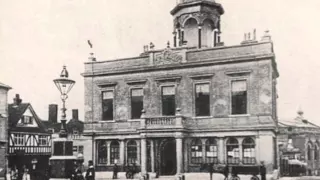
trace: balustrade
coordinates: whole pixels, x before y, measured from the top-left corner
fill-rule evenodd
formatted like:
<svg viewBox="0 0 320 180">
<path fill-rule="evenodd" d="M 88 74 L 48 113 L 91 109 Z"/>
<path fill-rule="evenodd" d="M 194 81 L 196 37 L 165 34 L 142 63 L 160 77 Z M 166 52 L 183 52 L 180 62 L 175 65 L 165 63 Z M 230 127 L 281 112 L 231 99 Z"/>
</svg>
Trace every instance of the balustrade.
<svg viewBox="0 0 320 180">
<path fill-rule="evenodd" d="M 147 126 L 158 125 L 174 125 L 175 119 L 175 117 L 157 117 L 153 118 L 146 118 L 146 124 Z"/>
</svg>

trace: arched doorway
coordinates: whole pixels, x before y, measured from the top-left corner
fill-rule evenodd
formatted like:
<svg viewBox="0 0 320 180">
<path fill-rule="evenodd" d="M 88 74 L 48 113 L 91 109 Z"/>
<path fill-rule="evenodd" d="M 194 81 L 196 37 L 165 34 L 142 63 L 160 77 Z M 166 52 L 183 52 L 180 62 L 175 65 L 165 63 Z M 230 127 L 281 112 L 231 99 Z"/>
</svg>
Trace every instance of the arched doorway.
<svg viewBox="0 0 320 180">
<path fill-rule="evenodd" d="M 161 157 L 160 170 L 161 175 L 175 175 L 176 173 L 176 169 L 177 165 L 176 160 L 176 143 L 174 139 L 169 139 L 162 141 L 160 148 L 161 153 Z"/>
</svg>

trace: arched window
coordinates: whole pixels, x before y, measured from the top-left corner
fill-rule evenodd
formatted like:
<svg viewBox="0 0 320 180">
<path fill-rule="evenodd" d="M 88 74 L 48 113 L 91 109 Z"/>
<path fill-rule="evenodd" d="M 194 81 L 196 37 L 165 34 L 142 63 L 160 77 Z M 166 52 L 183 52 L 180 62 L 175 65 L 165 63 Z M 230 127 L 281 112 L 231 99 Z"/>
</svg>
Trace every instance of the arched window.
<svg viewBox="0 0 320 180">
<path fill-rule="evenodd" d="M 107 141 L 105 140 L 98 140 L 97 143 L 97 164 L 107 164 L 107 152 L 108 154 L 107 147 Z"/>
<path fill-rule="evenodd" d="M 254 164 L 256 163 L 255 154 L 255 143 L 253 139 L 248 137 L 244 139 L 242 144 L 243 152 L 243 164 Z"/>
<path fill-rule="evenodd" d="M 115 140 L 111 142 L 110 147 L 110 163 L 113 164 L 118 163 L 119 157 L 119 142 Z"/>
<path fill-rule="evenodd" d="M 206 163 L 218 163 L 217 147 L 217 143 L 215 139 L 210 138 L 210 139 L 207 140 L 205 145 L 206 147 Z"/>
<path fill-rule="evenodd" d="M 127 164 L 131 164 L 136 163 L 137 159 L 137 145 L 136 141 L 132 140 L 128 142 L 127 145 Z"/>
<path fill-rule="evenodd" d="M 196 139 L 192 141 L 191 148 L 191 163 L 196 164 L 201 164 L 202 162 L 202 143 L 200 139 Z"/>
<path fill-rule="evenodd" d="M 314 160 L 319 160 L 319 144 L 317 141 L 314 146 Z"/>
<path fill-rule="evenodd" d="M 312 160 L 312 144 L 310 141 L 307 146 L 307 158 L 308 160 Z"/>
<path fill-rule="evenodd" d="M 239 162 L 240 153 L 239 152 L 239 145 L 237 139 L 233 138 L 232 138 L 228 139 L 228 140 L 226 144 L 227 154 L 227 160 L 228 164 L 238 164 Z"/>
<path fill-rule="evenodd" d="M 197 47 L 198 45 L 198 24 L 197 20 L 193 18 L 190 18 L 185 22 L 184 27 L 184 40 L 187 41 L 187 45 L 193 47 L 193 46 Z"/>
</svg>

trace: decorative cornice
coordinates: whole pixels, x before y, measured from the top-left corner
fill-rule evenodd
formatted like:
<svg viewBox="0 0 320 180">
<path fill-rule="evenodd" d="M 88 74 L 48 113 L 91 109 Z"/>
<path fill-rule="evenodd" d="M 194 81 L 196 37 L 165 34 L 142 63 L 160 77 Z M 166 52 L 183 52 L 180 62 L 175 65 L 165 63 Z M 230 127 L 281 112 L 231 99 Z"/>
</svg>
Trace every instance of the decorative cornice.
<svg viewBox="0 0 320 180">
<path fill-rule="evenodd" d="M 82 73 L 82 76 L 86 77 L 99 76 L 115 74 L 123 74 L 139 72 L 144 71 L 157 71 L 162 70 L 177 69 L 188 68 L 192 67 L 193 68 L 199 66 L 206 66 L 211 65 L 226 64 L 242 62 L 247 62 L 263 60 L 275 57 L 273 53 L 270 54 L 258 55 L 245 56 L 232 58 L 216 58 L 204 59 L 201 61 L 194 62 L 190 62 L 179 64 L 171 64 L 160 66 L 137 67 L 130 69 L 117 70 L 109 71 L 111 70 L 106 71 L 94 72 L 94 75 L 92 72 Z"/>
</svg>

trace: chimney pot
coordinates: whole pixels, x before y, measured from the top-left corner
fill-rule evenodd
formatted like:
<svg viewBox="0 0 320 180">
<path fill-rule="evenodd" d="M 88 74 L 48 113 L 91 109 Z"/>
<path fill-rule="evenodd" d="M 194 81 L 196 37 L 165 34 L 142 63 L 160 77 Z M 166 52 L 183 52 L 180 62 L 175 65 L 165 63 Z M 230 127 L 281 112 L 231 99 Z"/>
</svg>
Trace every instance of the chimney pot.
<svg viewBox="0 0 320 180">
<path fill-rule="evenodd" d="M 54 104 L 49 104 L 49 114 L 48 121 L 54 124 L 58 123 L 57 122 L 58 114 L 58 105 Z"/>
<path fill-rule="evenodd" d="M 78 115 L 78 109 L 73 109 L 72 112 L 72 119 L 77 120 L 79 120 Z"/>
</svg>

